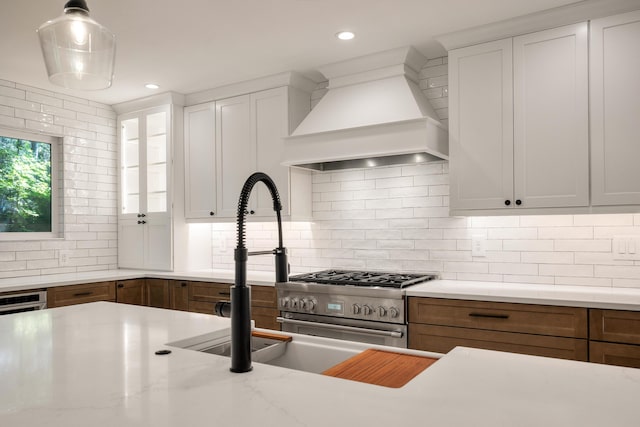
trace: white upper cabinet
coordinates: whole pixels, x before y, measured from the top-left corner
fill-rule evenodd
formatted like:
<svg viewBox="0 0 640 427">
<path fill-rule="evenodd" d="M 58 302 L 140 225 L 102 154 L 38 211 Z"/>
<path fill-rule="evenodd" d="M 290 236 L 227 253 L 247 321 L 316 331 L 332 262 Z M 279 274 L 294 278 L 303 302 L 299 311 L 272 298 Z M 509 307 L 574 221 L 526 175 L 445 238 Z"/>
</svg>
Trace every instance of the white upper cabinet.
<svg viewBox="0 0 640 427">
<path fill-rule="evenodd" d="M 120 197 L 118 223 L 118 267 L 129 268 L 144 268 L 170 270 L 172 266 L 171 186 L 171 106 L 165 105 L 119 116 L 120 164 Z"/>
<path fill-rule="evenodd" d="M 283 140 L 310 109 L 309 94 L 291 87 L 284 86 L 239 96 L 218 100 L 213 103 L 195 105 L 185 109 L 185 215 L 187 219 L 228 220 L 236 217 L 240 192 L 245 181 L 254 172 L 263 172 L 270 176 L 276 184 L 283 207 L 282 215 L 289 219 L 295 218 L 308 219 L 311 215 L 311 172 L 293 170 L 281 164 L 283 152 Z M 270 218 L 274 215 L 272 199 L 266 186 L 259 182 L 253 189 L 247 210 L 249 218 Z"/>
<path fill-rule="evenodd" d="M 508 39 L 450 51 L 449 56 L 449 99 L 450 173 L 451 209 L 493 209 L 503 207 L 505 202 L 513 197 L 513 112 L 512 79 L 512 40 Z"/>
<path fill-rule="evenodd" d="M 592 168 L 591 187 L 592 205 L 640 205 L 640 169 L 638 162 L 640 153 L 640 11 L 629 13 L 591 21 L 590 53 L 591 163 Z"/>
<path fill-rule="evenodd" d="M 514 69 L 514 199 L 526 208 L 589 206 L 588 71 L 588 23 L 582 23 L 513 38 Z"/>
<path fill-rule="evenodd" d="M 578 24 L 454 50 L 449 53 L 450 125 L 450 151 L 451 209 L 453 213 L 482 209 L 488 213 L 524 213 L 523 209 L 583 206 L 588 206 L 588 68 L 587 23 Z"/>
<path fill-rule="evenodd" d="M 185 144 L 185 216 L 187 219 L 213 217 L 217 214 L 216 195 L 216 159 L 215 140 L 216 136 L 215 115 L 215 102 L 203 104 L 184 108 L 184 131 L 185 141 L 190 141 L 190 144 Z"/>
<path fill-rule="evenodd" d="M 254 134 L 251 111 L 251 95 L 245 95 L 222 100 L 216 103 L 216 122 L 217 180 L 219 184 L 217 192 L 217 203 L 220 217 L 236 217 L 239 195 L 245 181 L 256 169 L 256 153 L 254 141 Z"/>
</svg>

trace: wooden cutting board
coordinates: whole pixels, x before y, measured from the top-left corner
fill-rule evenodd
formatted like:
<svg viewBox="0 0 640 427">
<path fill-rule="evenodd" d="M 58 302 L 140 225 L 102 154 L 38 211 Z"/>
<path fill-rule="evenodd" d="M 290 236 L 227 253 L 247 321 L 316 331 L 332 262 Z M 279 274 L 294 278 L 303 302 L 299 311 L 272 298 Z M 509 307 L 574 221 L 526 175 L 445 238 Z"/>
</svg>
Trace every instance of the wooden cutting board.
<svg viewBox="0 0 640 427">
<path fill-rule="evenodd" d="M 394 388 L 400 388 L 439 359 L 433 358 L 392 352 L 372 349 L 368 349 L 324 371 L 323 375 Z"/>
</svg>

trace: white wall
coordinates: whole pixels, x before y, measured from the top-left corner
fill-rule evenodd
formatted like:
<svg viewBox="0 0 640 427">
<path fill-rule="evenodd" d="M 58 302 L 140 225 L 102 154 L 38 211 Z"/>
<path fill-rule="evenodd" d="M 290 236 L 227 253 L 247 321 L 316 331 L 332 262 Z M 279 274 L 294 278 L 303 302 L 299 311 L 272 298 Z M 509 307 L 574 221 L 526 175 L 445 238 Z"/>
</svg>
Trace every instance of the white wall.
<svg viewBox="0 0 640 427">
<path fill-rule="evenodd" d="M 313 173 L 313 223 L 289 223 L 285 225 L 285 244 L 290 251 L 293 272 L 310 271 L 327 268 L 346 268 L 435 272 L 448 279 L 594 286 L 640 287 L 640 261 L 616 261 L 611 253 L 613 236 L 622 235 L 640 235 L 640 214 L 521 216 L 454 218 L 448 216 L 448 165 L 445 161 L 430 164 L 398 166 L 337 172 Z M 447 123 L 447 61 L 440 58 L 430 61 L 420 74 L 421 87 L 443 121 Z M 234 224 L 198 225 L 200 232 L 211 232 L 212 268 L 233 268 Z M 248 226 L 247 243 L 249 248 L 264 249 L 276 247 L 276 231 L 273 223 L 253 223 Z M 478 236 L 486 241 L 486 257 L 476 257 L 471 254 L 471 236 Z M 250 259 L 250 269 L 273 270 L 273 259 L 268 257 Z M 315 103 L 324 92 L 321 88 L 314 96 Z"/>
<path fill-rule="evenodd" d="M 117 174 L 116 116 L 111 107 L 91 101 L 23 85 L 0 79 L 0 128 L 5 128 L 63 137 L 62 152 L 63 158 L 64 238 L 58 239 L 30 241 L 0 241 L 0 278 L 111 269 L 117 268 Z M 69 257 L 67 265 L 61 266 L 59 260 L 60 251 L 66 251 Z"/>
</svg>

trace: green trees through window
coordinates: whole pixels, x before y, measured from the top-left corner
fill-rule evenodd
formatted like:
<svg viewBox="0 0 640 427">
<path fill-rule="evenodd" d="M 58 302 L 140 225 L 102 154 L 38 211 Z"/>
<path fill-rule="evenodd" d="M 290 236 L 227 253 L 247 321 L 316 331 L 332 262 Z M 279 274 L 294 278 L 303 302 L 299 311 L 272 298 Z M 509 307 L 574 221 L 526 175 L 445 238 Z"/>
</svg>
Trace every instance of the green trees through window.
<svg viewBox="0 0 640 427">
<path fill-rule="evenodd" d="M 52 232 L 52 168 L 51 147 L 49 143 L 0 136 L 0 232 Z"/>
</svg>

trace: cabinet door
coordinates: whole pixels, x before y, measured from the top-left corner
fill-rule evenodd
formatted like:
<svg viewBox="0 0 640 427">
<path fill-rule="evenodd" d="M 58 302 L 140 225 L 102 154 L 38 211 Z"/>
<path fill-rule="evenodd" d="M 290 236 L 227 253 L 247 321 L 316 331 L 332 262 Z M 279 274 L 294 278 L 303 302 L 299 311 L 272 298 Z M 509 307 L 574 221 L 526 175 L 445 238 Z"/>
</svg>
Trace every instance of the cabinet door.
<svg viewBox="0 0 640 427">
<path fill-rule="evenodd" d="M 146 281 L 146 285 L 147 301 L 149 306 L 160 308 L 171 308 L 170 297 L 169 280 L 165 279 L 154 279 L 148 278 Z"/>
<path fill-rule="evenodd" d="M 208 218 L 216 216 L 216 178 L 215 174 L 216 168 L 215 102 L 185 108 L 184 115 L 185 183 L 185 217 L 189 219 L 198 218 Z"/>
<path fill-rule="evenodd" d="M 170 287 L 169 291 L 170 301 L 170 308 L 176 310 L 189 311 L 189 300 L 188 281 L 170 281 Z"/>
<path fill-rule="evenodd" d="M 637 45 L 640 38 L 640 10 L 629 13 L 591 21 L 590 44 L 590 86 L 592 197 L 592 205 L 640 205 L 640 169 L 637 164 L 640 157 L 640 119 L 640 50 Z"/>
<path fill-rule="evenodd" d="M 119 218 L 118 231 L 118 266 L 121 268 L 144 268 L 145 244 L 145 230 L 144 226 L 138 223 L 142 219 L 136 218 L 137 219 Z"/>
<path fill-rule="evenodd" d="M 525 208 L 579 206 L 589 206 L 588 133 L 588 31 L 586 22 L 513 38 L 514 84 L 514 180 L 516 205 Z"/>
<path fill-rule="evenodd" d="M 170 211 L 170 195 L 171 170 L 170 163 L 171 159 L 169 146 L 171 130 L 169 105 L 152 109 L 144 113 L 144 143 L 143 147 L 145 151 L 144 156 L 145 167 L 143 171 L 144 175 L 143 179 L 145 192 L 144 203 L 141 212 L 146 213 L 165 213 Z"/>
<path fill-rule="evenodd" d="M 217 167 L 216 174 L 218 182 L 217 201 L 217 206 L 220 217 L 232 218 L 236 216 L 240 192 L 245 181 L 255 171 L 255 149 L 252 142 L 251 121 L 250 95 L 246 95 L 227 99 L 216 102 L 216 138 L 217 144 L 216 149 Z"/>
<path fill-rule="evenodd" d="M 144 268 L 159 270 L 172 270 L 173 261 L 172 252 L 173 243 L 171 217 L 165 213 L 150 213 L 145 218 L 143 241 L 144 243 Z"/>
<path fill-rule="evenodd" d="M 289 168 L 281 165 L 281 158 L 283 150 L 283 137 L 287 135 L 288 124 L 287 105 L 288 101 L 287 88 L 283 87 L 252 94 L 251 101 L 253 123 L 252 127 L 256 156 L 256 170 L 265 173 L 272 178 L 276 185 L 283 206 L 282 215 L 289 215 Z M 255 186 L 255 216 L 274 217 L 272 198 L 266 186 L 261 183 Z"/>
<path fill-rule="evenodd" d="M 116 284 L 116 302 L 137 305 L 146 305 L 145 279 L 135 279 L 133 280 L 118 281 Z"/>
<path fill-rule="evenodd" d="M 451 209 L 486 209 L 505 208 L 505 201 L 509 200 L 509 205 L 512 206 L 513 188 L 513 111 L 512 80 L 512 39 L 506 39 L 451 51 L 449 55 L 450 151 L 450 174 L 451 194 L 450 201 Z"/>
</svg>

